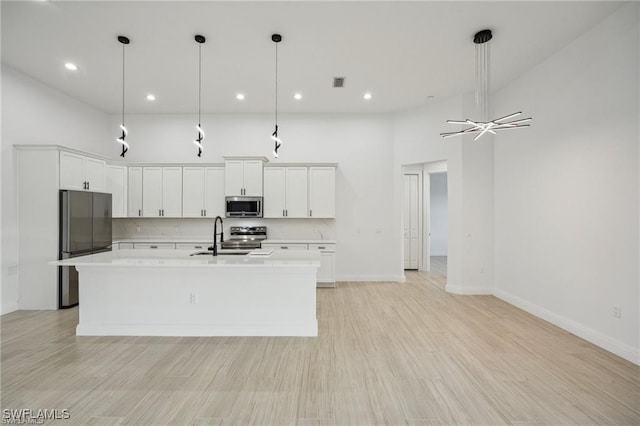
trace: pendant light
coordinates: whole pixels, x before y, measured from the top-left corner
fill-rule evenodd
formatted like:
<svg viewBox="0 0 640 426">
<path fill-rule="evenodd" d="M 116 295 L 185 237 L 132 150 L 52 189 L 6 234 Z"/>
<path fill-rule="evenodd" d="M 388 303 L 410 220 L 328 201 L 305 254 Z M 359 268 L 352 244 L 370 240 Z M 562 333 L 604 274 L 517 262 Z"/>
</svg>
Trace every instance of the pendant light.
<svg viewBox="0 0 640 426">
<path fill-rule="evenodd" d="M 127 37 L 121 35 L 117 37 L 118 41 L 122 44 L 122 121 L 120 125 L 121 132 L 121 136 L 117 138 L 117 142 L 122 145 L 122 153 L 119 155 L 124 158 L 126 153 L 129 149 L 129 145 L 125 140 L 128 133 L 125 124 L 125 60 L 125 46 L 130 43 L 130 39 Z"/>
<path fill-rule="evenodd" d="M 278 159 L 278 151 L 282 144 L 282 142 L 278 136 L 278 43 L 282 41 L 282 36 L 279 34 L 272 34 L 271 38 L 275 45 L 275 127 L 274 131 L 271 136 L 271 138 L 274 142 L 275 146 L 273 152 L 274 157 Z"/>
<path fill-rule="evenodd" d="M 477 140 L 486 133 L 496 134 L 500 130 L 524 128 L 531 125 L 525 124 L 533 119 L 529 118 L 508 121 L 522 114 L 521 112 L 516 112 L 500 118 L 488 121 L 489 112 L 489 94 L 490 90 L 489 71 L 489 47 L 488 43 L 493 37 L 491 30 L 485 29 L 475 34 L 473 41 L 475 43 L 476 55 L 476 101 L 480 114 L 480 121 L 474 121 L 469 119 L 463 120 L 446 120 L 450 124 L 467 125 L 472 126 L 460 131 L 441 133 L 442 138 L 478 133 L 473 140 Z"/>
<path fill-rule="evenodd" d="M 198 74 L 198 123 L 196 127 L 197 131 L 197 137 L 194 141 L 194 144 L 198 147 L 198 151 L 197 156 L 200 158 L 203 150 L 202 140 L 203 141 L 205 137 L 205 133 L 202 129 L 201 122 L 201 72 L 202 68 L 201 63 L 201 49 L 202 45 L 206 40 L 204 36 L 200 35 L 195 35 L 195 40 L 198 44 L 198 64 L 199 69 Z"/>
</svg>

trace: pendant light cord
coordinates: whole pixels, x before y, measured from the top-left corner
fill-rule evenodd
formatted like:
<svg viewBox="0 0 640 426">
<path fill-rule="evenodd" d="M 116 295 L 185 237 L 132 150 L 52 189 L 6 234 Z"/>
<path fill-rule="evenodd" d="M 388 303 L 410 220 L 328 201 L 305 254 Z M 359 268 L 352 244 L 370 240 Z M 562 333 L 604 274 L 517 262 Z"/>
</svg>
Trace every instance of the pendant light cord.
<svg viewBox="0 0 640 426">
<path fill-rule="evenodd" d="M 123 60 L 122 61 L 122 74 L 123 78 L 122 93 L 122 124 L 124 127 L 125 121 L 124 123 L 125 113 L 125 46 L 123 43 L 122 48 L 123 52 L 122 53 Z"/>
<path fill-rule="evenodd" d="M 198 124 L 200 127 L 201 123 L 201 50 L 202 44 L 200 43 L 198 44 L 199 50 L 199 71 L 198 92 Z"/>
<path fill-rule="evenodd" d="M 278 118 L 278 43 L 275 43 L 276 50 L 275 55 L 275 122 L 277 128 Z"/>
</svg>

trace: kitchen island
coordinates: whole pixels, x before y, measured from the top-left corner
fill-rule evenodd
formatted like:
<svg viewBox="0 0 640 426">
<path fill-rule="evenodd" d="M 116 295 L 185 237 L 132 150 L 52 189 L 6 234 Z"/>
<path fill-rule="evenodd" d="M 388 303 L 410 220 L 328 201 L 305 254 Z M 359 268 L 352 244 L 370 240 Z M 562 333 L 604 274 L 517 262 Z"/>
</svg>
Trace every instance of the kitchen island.
<svg viewBox="0 0 640 426">
<path fill-rule="evenodd" d="M 75 332 L 80 336 L 317 336 L 316 303 L 316 276 L 320 261 L 320 253 L 313 251 L 273 251 L 269 256 L 239 255 L 192 255 L 194 250 L 138 250 L 119 250 L 52 262 L 56 265 L 76 267 L 79 274 L 79 323 Z"/>
</svg>

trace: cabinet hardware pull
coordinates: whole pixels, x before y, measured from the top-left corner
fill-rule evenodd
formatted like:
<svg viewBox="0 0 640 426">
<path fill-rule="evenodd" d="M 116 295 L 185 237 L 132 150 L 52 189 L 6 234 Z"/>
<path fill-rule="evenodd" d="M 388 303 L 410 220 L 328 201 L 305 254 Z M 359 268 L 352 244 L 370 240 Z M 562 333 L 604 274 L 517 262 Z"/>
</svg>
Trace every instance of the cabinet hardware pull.
<svg viewBox="0 0 640 426">
<path fill-rule="evenodd" d="M 90 182 L 87 182 L 87 190 L 91 189 L 90 188 Z"/>
<path fill-rule="evenodd" d="M 159 216 L 161 216 L 161 209 L 159 209 Z"/>
<path fill-rule="evenodd" d="M 205 208 L 204 212 L 204 216 L 208 215 L 207 214 L 206 212 L 207 212 Z"/>
<path fill-rule="evenodd" d="M 318 249 L 325 249 L 325 247 L 323 246 L 318 246 Z"/>
<path fill-rule="evenodd" d="M 312 217 L 312 210 L 310 210 L 310 217 Z"/>
<path fill-rule="evenodd" d="M 162 209 L 162 215 L 164 218 L 165 214 L 164 209 Z"/>
<path fill-rule="evenodd" d="M 282 249 L 287 249 L 290 247 L 284 246 L 279 247 Z"/>
<path fill-rule="evenodd" d="M 285 215 L 285 211 L 283 208 L 282 214 L 283 218 Z"/>
<path fill-rule="evenodd" d="M 202 249 L 202 246 L 194 246 L 194 248 L 198 249 Z"/>
<path fill-rule="evenodd" d="M 139 211 L 138 216 L 141 216 L 141 209 L 139 209 L 138 213 Z"/>
<path fill-rule="evenodd" d="M 159 247 L 156 245 L 151 245 L 150 248 L 152 249 L 156 249 Z"/>
</svg>

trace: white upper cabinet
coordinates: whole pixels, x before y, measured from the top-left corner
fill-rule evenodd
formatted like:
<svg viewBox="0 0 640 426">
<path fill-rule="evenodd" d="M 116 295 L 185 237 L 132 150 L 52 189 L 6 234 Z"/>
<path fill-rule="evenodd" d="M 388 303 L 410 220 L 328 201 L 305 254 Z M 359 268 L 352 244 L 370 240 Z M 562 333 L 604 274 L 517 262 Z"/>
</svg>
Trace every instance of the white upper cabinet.
<svg viewBox="0 0 640 426">
<path fill-rule="evenodd" d="M 225 216 L 225 171 L 224 167 L 205 167 L 204 178 L 204 215 L 207 217 Z"/>
<path fill-rule="evenodd" d="M 204 217 L 204 167 L 183 167 L 183 217 Z"/>
<path fill-rule="evenodd" d="M 224 216 L 225 170 L 223 167 L 185 167 L 183 169 L 183 206 L 182 217 L 207 217 Z"/>
<path fill-rule="evenodd" d="M 309 217 L 316 218 L 335 218 L 335 167 L 309 167 Z"/>
<path fill-rule="evenodd" d="M 181 217 L 182 213 L 182 167 L 143 167 L 142 174 L 142 217 Z"/>
<path fill-rule="evenodd" d="M 143 184 L 142 167 L 128 167 L 127 198 L 127 217 L 142 217 L 142 194 Z"/>
<path fill-rule="evenodd" d="M 127 185 L 127 168 L 123 166 L 108 165 L 107 170 L 106 192 L 113 194 L 112 195 L 112 217 L 117 218 L 127 217 L 126 201 Z"/>
<path fill-rule="evenodd" d="M 307 167 L 266 167 L 264 170 L 264 199 L 263 216 L 269 218 L 279 218 L 283 217 L 294 218 L 303 218 L 308 217 L 307 184 Z"/>
<path fill-rule="evenodd" d="M 263 196 L 263 167 L 264 159 L 227 159 L 225 162 L 225 196 Z"/>
<path fill-rule="evenodd" d="M 285 196 L 286 172 L 284 167 L 266 167 L 264 170 L 264 189 L 263 212 L 263 217 L 268 218 L 280 218 L 286 216 L 285 211 L 286 207 Z"/>
<path fill-rule="evenodd" d="M 64 151 L 60 151 L 60 189 L 83 190 L 102 192 L 106 191 L 106 162 L 102 160 Z"/>
</svg>

